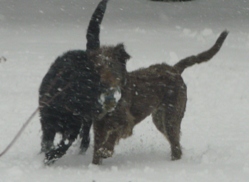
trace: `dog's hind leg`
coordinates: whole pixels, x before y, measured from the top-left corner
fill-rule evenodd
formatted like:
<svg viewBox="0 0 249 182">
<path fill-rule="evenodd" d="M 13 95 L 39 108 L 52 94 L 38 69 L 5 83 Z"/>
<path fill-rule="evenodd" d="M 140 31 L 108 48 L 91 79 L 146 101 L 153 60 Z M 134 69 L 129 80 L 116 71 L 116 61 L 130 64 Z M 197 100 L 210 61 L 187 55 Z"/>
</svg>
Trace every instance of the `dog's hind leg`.
<svg viewBox="0 0 249 182">
<path fill-rule="evenodd" d="M 157 129 L 167 138 L 171 146 L 171 159 L 174 160 L 180 159 L 182 154 L 180 143 L 180 122 L 178 118 L 175 118 L 175 113 L 170 112 L 171 109 L 168 109 L 164 107 L 161 107 L 154 111 L 152 115 L 154 124 L 155 124 Z"/>
<path fill-rule="evenodd" d="M 153 121 L 157 128 L 168 140 L 171 146 L 171 159 L 173 160 L 177 160 L 181 158 L 182 154 L 180 142 L 180 137 L 181 121 L 183 117 L 185 111 L 186 103 L 186 93 L 185 91 L 181 93 L 181 95 L 174 96 L 174 98 L 168 99 L 158 107 L 158 109 L 153 112 L 152 115 Z"/>
</svg>

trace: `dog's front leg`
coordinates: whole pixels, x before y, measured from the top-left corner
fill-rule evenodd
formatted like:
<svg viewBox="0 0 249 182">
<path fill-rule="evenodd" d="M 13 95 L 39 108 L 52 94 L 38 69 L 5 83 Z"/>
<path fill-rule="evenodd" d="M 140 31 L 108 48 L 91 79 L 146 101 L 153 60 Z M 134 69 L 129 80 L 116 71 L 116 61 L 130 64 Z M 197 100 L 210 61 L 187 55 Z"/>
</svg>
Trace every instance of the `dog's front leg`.
<svg viewBox="0 0 249 182">
<path fill-rule="evenodd" d="M 58 145 L 55 149 L 51 150 L 45 154 L 45 158 L 44 163 L 46 165 L 50 165 L 52 164 L 64 155 L 68 149 L 72 144 L 75 141 L 76 137 L 77 136 L 72 136 L 68 139 L 63 139 Z"/>
<path fill-rule="evenodd" d="M 103 159 L 108 158 L 112 156 L 114 152 L 113 150 L 110 150 L 105 147 L 102 147 L 96 150 L 96 148 L 94 151 L 92 163 L 97 165 L 101 165 L 103 160 Z"/>
<path fill-rule="evenodd" d="M 103 160 L 103 158 L 98 155 L 97 156 L 97 152 L 95 149 L 94 151 L 92 163 L 96 165 L 101 165 Z"/>
</svg>

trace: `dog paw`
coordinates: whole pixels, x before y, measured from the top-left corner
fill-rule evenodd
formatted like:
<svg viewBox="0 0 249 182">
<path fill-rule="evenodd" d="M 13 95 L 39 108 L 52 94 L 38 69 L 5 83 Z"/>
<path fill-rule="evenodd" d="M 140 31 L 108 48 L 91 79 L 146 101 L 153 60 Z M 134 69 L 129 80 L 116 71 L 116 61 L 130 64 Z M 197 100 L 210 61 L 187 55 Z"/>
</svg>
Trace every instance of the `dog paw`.
<svg viewBox="0 0 249 182">
<path fill-rule="evenodd" d="M 98 148 L 97 154 L 98 156 L 103 158 L 107 158 L 112 156 L 114 152 L 105 148 L 100 148 L 99 150 Z"/>
<path fill-rule="evenodd" d="M 97 165 L 101 165 L 103 161 L 103 158 L 96 156 L 95 155 L 92 161 L 92 164 Z"/>
<path fill-rule="evenodd" d="M 51 147 L 42 147 L 40 151 L 40 155 L 42 153 L 49 153 L 49 151 L 51 151 L 55 149 L 55 147 L 53 146 Z"/>
<path fill-rule="evenodd" d="M 171 159 L 172 161 L 181 159 L 182 153 L 182 152 L 178 147 L 177 150 L 173 150 L 171 155 Z"/>
<path fill-rule="evenodd" d="M 56 150 L 52 150 L 54 151 L 51 151 L 45 154 L 45 157 L 44 164 L 49 166 L 50 165 L 52 164 L 56 161 L 63 155 L 60 151 Z"/>
<path fill-rule="evenodd" d="M 174 161 L 182 159 L 181 158 L 181 156 L 171 156 L 171 160 Z"/>
<path fill-rule="evenodd" d="M 43 161 L 44 165 L 49 166 L 53 164 L 54 164 L 57 159 L 52 159 L 48 160 L 50 159 L 46 159 Z"/>
<path fill-rule="evenodd" d="M 55 163 L 55 161 L 59 160 L 58 159 L 58 157 L 56 157 L 56 155 L 52 157 L 53 156 L 47 155 L 46 156 L 46 157 L 43 162 L 45 162 L 43 163 L 47 166 L 49 166 Z"/>
</svg>

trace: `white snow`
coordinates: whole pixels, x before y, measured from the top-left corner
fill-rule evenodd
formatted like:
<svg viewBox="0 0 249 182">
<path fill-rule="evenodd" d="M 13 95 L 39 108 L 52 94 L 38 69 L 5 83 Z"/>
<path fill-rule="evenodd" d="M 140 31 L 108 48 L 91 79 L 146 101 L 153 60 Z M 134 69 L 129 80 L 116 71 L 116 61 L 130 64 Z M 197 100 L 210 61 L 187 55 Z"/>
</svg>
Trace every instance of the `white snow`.
<svg viewBox="0 0 249 182">
<path fill-rule="evenodd" d="M 182 122 L 182 134 L 183 158 L 178 161 L 171 161 L 169 144 L 153 125 L 150 117 L 146 118 L 143 122 L 135 127 L 133 136 L 119 143 L 112 158 L 103 160 L 103 166 L 96 166 L 91 164 L 93 150 L 92 145 L 85 155 L 78 155 L 79 141 L 75 142 L 65 156 L 49 167 L 45 167 L 42 162 L 44 157 L 40 153 L 40 138 L 41 134 L 39 116 L 35 117 L 17 142 L 6 155 L 0 158 L 0 182 L 67 182 L 71 181 L 102 182 L 178 182 L 182 181 L 193 182 L 208 182 L 212 181 L 225 182 L 231 181 L 246 182 L 249 178 L 249 81 L 249 1 L 243 0 L 199 0 L 183 3 L 169 3 L 151 2 L 147 0 L 110 0 L 107 9 L 101 29 L 101 44 L 110 44 L 125 43 L 127 51 L 132 57 L 127 66 L 129 71 L 142 67 L 146 67 L 152 64 L 164 62 L 174 64 L 180 59 L 206 50 L 213 45 L 220 32 L 226 29 L 230 31 L 226 41 L 220 51 L 210 62 L 188 68 L 182 75 L 188 87 L 188 101 L 185 116 Z M 53 0 L 27 0 L 23 1 L 1 0 L 0 13 L 0 56 L 6 57 L 8 61 L 0 63 L 0 147 L 1 151 L 6 147 L 38 104 L 38 89 L 42 79 L 51 64 L 57 56 L 70 49 L 85 49 L 86 40 L 85 35 L 89 19 L 99 0 Z"/>
</svg>

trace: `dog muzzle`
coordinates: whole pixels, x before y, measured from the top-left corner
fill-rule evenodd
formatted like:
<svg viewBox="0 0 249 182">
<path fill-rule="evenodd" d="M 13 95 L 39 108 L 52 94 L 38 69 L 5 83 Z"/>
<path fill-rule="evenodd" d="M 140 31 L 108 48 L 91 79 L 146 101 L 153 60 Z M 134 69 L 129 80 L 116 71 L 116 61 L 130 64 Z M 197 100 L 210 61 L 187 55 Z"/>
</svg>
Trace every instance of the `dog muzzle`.
<svg viewBox="0 0 249 182">
<path fill-rule="evenodd" d="M 121 97 L 121 91 L 119 87 L 114 88 L 112 87 L 110 88 L 105 90 L 105 92 L 104 92 L 100 95 L 99 102 L 101 104 L 102 108 L 102 113 L 106 113 L 105 114 L 114 110 L 117 104 Z"/>
</svg>

